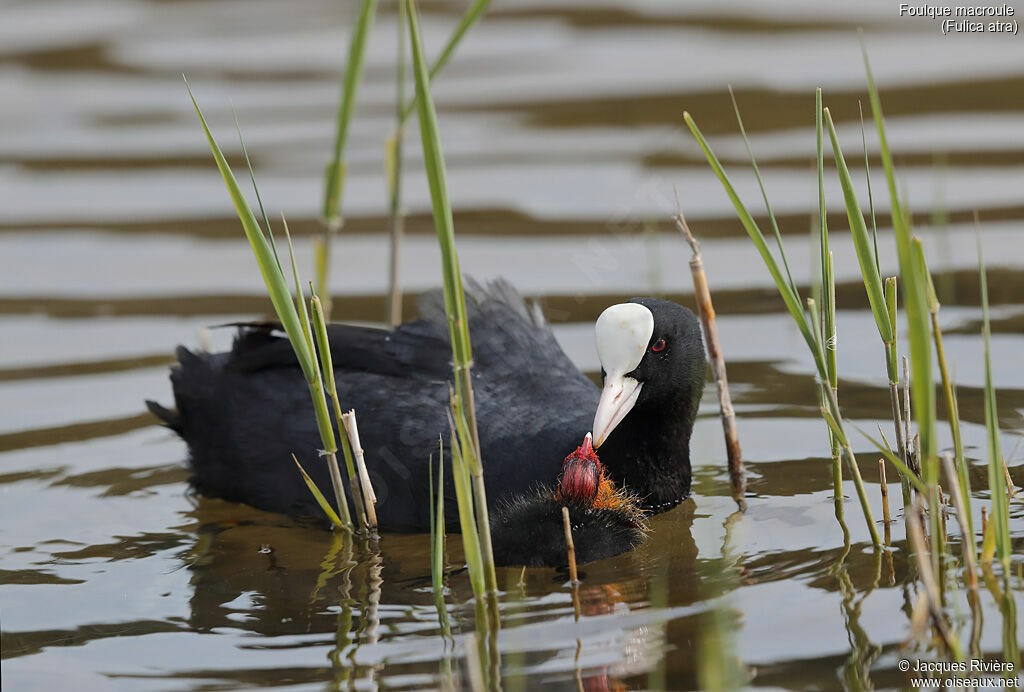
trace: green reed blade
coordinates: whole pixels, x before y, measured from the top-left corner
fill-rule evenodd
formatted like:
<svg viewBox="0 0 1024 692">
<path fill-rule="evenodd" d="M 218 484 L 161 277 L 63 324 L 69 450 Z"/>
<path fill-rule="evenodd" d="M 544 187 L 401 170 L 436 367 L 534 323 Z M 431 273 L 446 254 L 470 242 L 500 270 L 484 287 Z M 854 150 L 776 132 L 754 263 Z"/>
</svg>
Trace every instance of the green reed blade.
<svg viewBox="0 0 1024 692">
<path fill-rule="evenodd" d="M 346 526 L 341 520 L 328 501 L 302 466 L 293 453 L 292 457 L 304 481 L 320 507 L 334 526 L 341 528 L 346 528 Z"/>
<path fill-rule="evenodd" d="M 450 441 L 453 485 L 455 489 L 464 553 L 471 583 L 475 595 L 479 598 L 486 593 L 483 571 L 483 559 L 481 555 L 478 535 L 473 513 L 473 501 L 468 469 L 464 461 L 452 414 L 449 412 Z"/>
<path fill-rule="evenodd" d="M 483 15 L 489 6 L 492 0 L 474 0 L 462 17 L 443 47 L 438 57 L 430 68 L 428 77 L 431 82 L 441 70 L 446 66 L 458 45 L 466 33 Z M 400 111 L 401 115 L 399 125 L 403 124 L 417 107 L 418 95 L 417 93 L 411 102 L 405 105 L 404 109 Z"/>
<path fill-rule="evenodd" d="M 978 255 L 983 321 L 984 364 L 985 368 L 985 418 L 989 453 L 988 476 L 992 507 L 991 521 L 995 527 L 996 554 L 1006 571 L 1008 571 L 1011 552 L 1009 525 L 1009 511 L 1003 458 L 999 436 L 998 413 L 991 364 L 991 332 L 988 295 L 987 274 L 979 234 L 978 241 Z"/>
<path fill-rule="evenodd" d="M 465 465 L 469 469 L 477 526 L 477 533 L 483 564 L 485 583 L 489 592 L 496 593 L 497 585 L 490 530 L 488 509 L 486 503 L 486 491 L 483 478 L 483 469 L 477 447 L 473 440 L 465 410 L 467 402 L 456 394 L 453 398 L 452 411 L 457 433 L 460 441 Z"/>
<path fill-rule="evenodd" d="M 843 192 L 847 215 L 870 305 L 881 339 L 887 343 L 893 340 L 893 331 L 885 301 L 881 278 L 876 264 L 867 230 L 849 171 L 840 147 L 832 118 L 829 109 L 825 108 L 823 113 L 828 130 Z"/>
<path fill-rule="evenodd" d="M 885 345 L 886 351 L 886 366 L 890 392 L 890 404 L 892 412 L 897 448 L 902 458 L 905 458 L 905 442 L 903 438 L 903 425 L 899 401 L 898 350 L 898 322 L 897 281 L 896 277 L 886 277 L 885 282 L 885 299 L 890 323 L 893 327 L 893 341 Z M 899 471 L 902 493 L 905 507 L 910 504 L 910 496 L 908 482 L 902 471 Z"/>
<path fill-rule="evenodd" d="M 778 289 L 811 352 L 817 370 L 822 382 L 829 383 L 817 316 L 809 322 L 805 316 L 797 294 L 783 276 L 770 252 L 759 228 L 740 199 L 727 175 L 699 129 L 688 112 L 684 112 L 683 117 L 731 200 L 740 220 L 769 270 Z M 882 543 L 877 531 L 856 459 L 849 445 L 841 445 L 857 492 L 868 531 L 876 548 L 881 548 Z M 841 417 L 836 391 L 830 386 L 822 386 L 822 390 L 834 428 L 839 431 L 837 438 L 843 440 Z M 808 304 L 813 308 L 814 301 L 809 299 Z"/>
<path fill-rule="evenodd" d="M 821 271 L 824 278 L 826 268 L 826 260 L 828 252 L 828 236 L 824 188 L 824 167 L 822 109 L 822 88 L 817 88 L 815 92 L 815 107 L 816 153 L 818 192 L 819 238 L 819 247 L 821 258 Z M 827 302 L 824 295 L 824 281 L 822 300 L 823 304 Z"/>
<path fill-rule="evenodd" d="M 217 144 L 186 81 L 186 85 L 191 100 L 227 189 L 254 253 L 270 297 L 279 318 L 296 351 L 299 362 L 307 381 L 311 381 L 318 376 L 312 353 L 307 346 L 299 316 L 293 303 L 291 293 L 276 256 L 250 208 L 240 187 L 220 148 Z"/>
<path fill-rule="evenodd" d="M 898 341 L 898 322 L 897 281 L 896 277 L 885 277 L 884 284 L 885 300 L 889 321 L 893 328 L 893 340 L 886 345 L 887 358 L 886 362 L 888 375 L 890 383 L 898 384 L 898 369 L 897 365 Z"/>
<path fill-rule="evenodd" d="M 827 408 L 822 407 L 821 414 L 841 445 L 846 446 L 848 442 L 843 431 L 836 418 L 831 414 Z"/>
<path fill-rule="evenodd" d="M 439 435 L 439 458 L 437 487 L 436 510 L 433 502 L 430 503 L 431 527 L 431 573 L 432 589 L 442 635 L 451 638 L 450 624 L 444 598 L 444 556 L 445 534 L 444 505 L 444 464 L 443 441 Z M 432 460 L 429 465 L 430 471 L 431 492 L 433 493 Z"/>
<path fill-rule="evenodd" d="M 904 304 L 907 319 L 913 378 L 911 383 L 914 408 L 917 418 L 921 441 L 922 458 L 934 458 L 936 451 L 934 430 L 935 408 L 935 397 L 932 383 L 930 339 L 927 309 L 922 278 L 914 266 L 908 217 L 903 210 L 897 188 L 892 158 L 885 131 L 884 118 L 878 93 L 871 70 L 862 34 L 861 44 L 873 117 L 879 137 L 880 152 L 889 192 L 892 219 L 902 282 L 905 295 Z"/>
<path fill-rule="evenodd" d="M 402 297 L 400 273 L 401 245 L 404 234 L 404 218 L 401 201 L 402 195 L 403 142 L 405 134 L 403 115 L 406 109 L 406 5 L 399 1 L 397 24 L 396 93 L 395 132 L 385 140 L 385 166 L 389 199 L 388 208 L 390 217 L 388 271 L 388 323 L 394 327 L 402 322 Z"/>
<path fill-rule="evenodd" d="M 428 503 L 428 526 L 431 539 L 432 561 L 433 566 L 435 527 L 435 519 L 434 496 L 435 488 L 433 478 L 433 454 L 428 459 L 428 480 L 430 495 L 430 500 Z M 441 447 L 443 451 L 443 441 L 439 440 Z M 443 467 L 443 456 L 440 463 Z"/>
<path fill-rule="evenodd" d="M 472 476 L 472 486 L 466 499 L 475 504 L 477 553 L 481 560 L 480 570 L 488 592 L 497 592 L 497 583 L 491 544 L 489 523 L 471 376 L 472 353 L 468 317 L 454 233 L 452 211 L 448 190 L 445 164 L 434 103 L 430 91 L 429 78 L 417 11 L 412 0 L 402 0 L 408 3 L 406 8 L 415 81 L 416 99 L 424 161 L 430 191 L 435 227 L 441 251 L 446 312 L 453 355 L 455 386 L 452 409 L 454 427 L 461 443 L 458 462 L 465 465 Z M 460 503 L 460 522 L 464 511 L 468 512 L 467 519 L 473 519 L 472 505 L 465 507 Z M 453 438 L 453 460 L 455 442 Z"/>
<path fill-rule="evenodd" d="M 876 269 L 880 273 L 880 257 L 878 245 L 877 224 L 870 173 L 870 164 L 866 142 L 866 136 L 862 104 L 858 101 L 862 139 L 862 144 L 865 166 L 865 174 L 872 230 L 872 236 Z"/>
<path fill-rule="evenodd" d="M 822 110 L 822 90 L 818 87 L 815 91 L 815 119 L 818 198 L 818 243 L 820 254 L 820 286 L 821 318 L 820 322 L 821 340 L 825 361 L 828 385 L 835 391 L 838 386 L 837 351 L 838 346 L 835 307 L 835 290 L 833 256 L 829 248 L 828 228 L 824 189 L 824 164 Z M 832 464 L 833 488 L 837 515 L 841 522 L 842 504 L 842 487 L 843 477 L 840 442 L 828 427 Z M 822 405 L 826 406 L 828 402 L 822 393 Z"/>
<path fill-rule="evenodd" d="M 879 450 L 908 480 L 922 495 L 927 496 L 928 489 L 918 476 L 910 470 L 905 463 L 898 455 L 894 454 L 887 444 L 883 444 L 856 426 L 853 426 Z"/>
<path fill-rule="evenodd" d="M 823 349 L 822 332 L 820 328 L 821 322 L 820 311 L 816 300 L 809 298 L 806 301 L 807 308 L 809 313 L 812 326 L 812 334 L 814 338 L 815 349 L 820 351 Z M 828 380 L 824 380 L 823 383 L 828 383 Z"/>
<path fill-rule="evenodd" d="M 804 314 L 800 299 L 783 276 L 765 241 L 764 235 L 739 197 L 727 174 L 702 133 L 688 112 L 684 112 L 683 118 L 729 197 L 741 222 L 762 258 L 771 275 L 784 302 L 812 352 L 818 372 L 822 379 L 827 379 L 823 355 L 816 345 L 812 331 Z"/>
<path fill-rule="evenodd" d="M 313 352 L 313 344 L 309 317 L 306 310 L 304 295 L 289 228 L 286 220 L 282 211 L 282 221 L 287 243 L 294 283 L 295 299 L 301 322 L 305 328 L 303 331 L 307 345 L 311 353 Z"/>
<path fill-rule="evenodd" d="M 910 245 L 910 275 L 913 279 L 911 287 L 904 278 L 906 293 L 905 305 L 909 305 L 912 299 L 918 303 L 914 309 L 907 308 L 911 359 L 911 386 L 921 442 L 922 467 L 925 460 L 937 459 L 935 440 L 936 400 L 933 382 L 930 316 L 927 309 L 926 266 L 921 239 L 913 235 Z"/>
<path fill-rule="evenodd" d="M 282 269 L 271 225 L 263 204 L 256 182 L 253 167 L 242 135 L 237 113 L 232 106 L 232 111 L 240 144 L 247 166 L 250 177 L 260 210 L 267 232 L 272 250 L 278 263 L 278 267 Z"/>
<path fill-rule="evenodd" d="M 363 0 L 349 44 L 349 52 L 336 119 L 336 128 L 332 158 L 327 168 L 324 193 L 323 218 L 327 224 L 338 219 L 344 175 L 343 157 L 350 122 L 355 108 L 357 92 L 362 76 L 365 51 L 376 10 L 377 0 Z"/>
<path fill-rule="evenodd" d="M 325 311 L 320 297 L 314 293 L 310 299 L 313 328 L 317 338 L 318 350 L 327 393 L 332 402 L 335 416 L 338 426 L 338 436 L 340 440 L 349 480 L 349 487 L 360 522 L 366 523 L 367 513 L 363 490 L 357 476 L 351 443 L 342 423 L 343 412 L 341 407 L 333 365 L 333 360 L 326 325 Z"/>
<path fill-rule="evenodd" d="M 456 366 L 467 366 L 471 360 L 470 338 L 468 328 L 466 307 L 454 236 L 454 226 L 447 184 L 446 171 L 434 104 L 429 91 L 429 81 L 418 20 L 418 14 L 410 0 L 402 0 L 407 3 L 407 16 L 409 25 L 420 126 L 424 159 L 431 196 L 435 226 L 442 254 L 442 266 L 444 277 L 446 311 Z"/>
<path fill-rule="evenodd" d="M 256 259 L 276 313 L 284 328 L 308 384 L 322 442 L 329 456 L 333 454 L 336 446 L 316 359 L 311 345 L 310 326 L 305 311 L 300 318 L 276 251 L 263 233 L 230 167 L 216 142 L 186 81 L 186 86 L 212 152 Z M 350 528 L 347 506 L 332 466 L 332 479 L 341 514 L 339 525 Z M 296 298 L 301 301 L 301 294 Z"/>
<path fill-rule="evenodd" d="M 823 344 L 825 351 L 827 369 L 829 376 L 829 383 L 835 390 L 838 386 L 837 354 L 838 340 L 836 317 L 836 304 L 834 270 L 834 257 L 832 251 L 829 251 L 826 257 L 825 272 L 823 283 L 829 289 L 825 295 L 826 303 L 823 307 L 822 325 L 823 329 Z"/>
<path fill-rule="evenodd" d="M 834 415 L 830 407 L 821 407 L 821 413 L 833 434 L 839 442 L 854 484 L 868 531 L 875 549 L 881 549 L 883 545 L 878 533 L 855 455 L 842 427 L 841 417 Z M 834 397 L 831 404 L 835 403 Z M 846 530 L 844 524 L 844 535 Z"/>
<path fill-rule="evenodd" d="M 318 430 L 329 470 L 332 487 L 342 521 L 346 528 L 352 529 L 350 514 L 336 457 L 337 445 L 329 411 L 327 405 L 327 399 L 319 359 L 316 351 L 312 348 L 313 326 L 305 307 L 304 298 L 297 283 L 296 287 L 298 292 L 296 299 L 301 310 L 305 338 L 313 356 L 316 372 L 315 378 L 307 382 L 309 388 Z M 299 277 L 289 234 L 286 227 L 286 234 L 288 238 L 294 276 L 297 282 Z M 339 430 L 344 442 L 344 435 L 340 428 L 340 416 L 339 418 Z M 292 343 L 294 349 L 296 344 Z"/>
<path fill-rule="evenodd" d="M 774 214 L 758 167 L 748 137 L 746 133 L 731 84 L 728 88 L 738 126 L 745 144 L 754 174 L 759 186 L 762 196 L 777 243 L 791 290 L 796 296 L 799 303 L 800 295 L 791 273 L 783 246 L 781 234 Z"/>
<path fill-rule="evenodd" d="M 829 247 L 827 219 L 824 190 L 824 167 L 821 89 L 817 88 L 815 93 L 816 111 L 815 119 L 818 189 L 819 241 L 820 254 L 822 331 L 828 381 L 833 388 L 837 388 L 838 380 L 836 357 L 835 289 L 832 256 Z"/>
<path fill-rule="evenodd" d="M 317 352 L 327 394 L 332 395 L 336 394 L 337 390 L 335 375 L 333 367 L 333 360 L 322 302 L 320 298 L 314 291 L 312 285 L 310 285 L 311 296 L 310 300 L 311 330 L 316 335 Z M 339 426 L 339 437 L 346 439 L 344 432 Z M 342 425 L 339 418 L 338 425 Z"/>
</svg>

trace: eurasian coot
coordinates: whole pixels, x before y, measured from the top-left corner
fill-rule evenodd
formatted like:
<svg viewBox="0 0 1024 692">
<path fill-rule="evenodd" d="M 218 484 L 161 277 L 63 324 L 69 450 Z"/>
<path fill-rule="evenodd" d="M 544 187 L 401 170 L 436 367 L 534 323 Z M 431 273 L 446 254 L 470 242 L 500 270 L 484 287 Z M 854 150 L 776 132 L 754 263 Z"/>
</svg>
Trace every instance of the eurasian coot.
<svg viewBox="0 0 1024 692">
<path fill-rule="evenodd" d="M 468 281 L 467 298 L 474 359 L 473 383 L 488 498 L 491 505 L 555 481 L 561 461 L 591 429 L 610 480 L 637 496 L 645 509 L 664 510 L 685 499 L 690 487 L 689 440 L 706 373 L 699 323 L 689 310 L 666 300 L 639 298 L 606 309 L 597 322 L 597 343 L 605 381 L 603 393 L 565 355 L 539 311 L 529 309 L 509 283 L 500 280 L 483 287 Z M 170 372 L 177 411 L 148 402 L 149 408 L 188 443 L 193 486 L 201 493 L 293 515 L 319 515 L 319 509 L 289 459 L 293 452 L 323 489 L 330 487 L 327 471 L 316 451 L 320 446 L 308 390 L 289 342 L 269 326 L 241 326 L 231 351 L 213 354 L 177 349 L 178 364 Z M 442 295 L 432 291 L 420 301 L 421 318 L 391 330 L 347 325 L 327 327 L 343 406 L 357 410 L 362 444 L 378 501 L 377 514 L 382 530 L 416 531 L 428 528 L 428 458 L 437 452 L 438 434 L 446 438 L 451 356 Z M 454 492 L 449 484 L 447 508 L 454 513 Z"/>
<path fill-rule="evenodd" d="M 561 507 L 569 508 L 576 558 L 580 564 L 614 556 L 632 549 L 642 541 L 646 533 L 643 515 L 632 495 L 614 486 L 606 477 L 588 434 L 583 444 L 565 459 L 556 489 L 545 487 L 500 503 L 491 514 L 491 537 L 496 564 L 506 566 L 559 566 L 567 563 L 567 548 Z"/>
</svg>

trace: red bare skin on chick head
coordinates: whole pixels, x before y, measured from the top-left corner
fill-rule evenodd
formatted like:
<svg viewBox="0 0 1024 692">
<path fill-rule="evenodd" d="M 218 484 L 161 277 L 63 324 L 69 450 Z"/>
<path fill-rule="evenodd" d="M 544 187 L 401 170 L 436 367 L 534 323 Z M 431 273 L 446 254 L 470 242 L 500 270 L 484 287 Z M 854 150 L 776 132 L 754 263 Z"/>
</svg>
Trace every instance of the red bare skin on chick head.
<svg viewBox="0 0 1024 692">
<path fill-rule="evenodd" d="M 560 477 L 556 499 L 560 501 L 572 502 L 580 505 L 591 506 L 597 498 L 603 480 L 603 469 L 593 448 L 591 435 L 588 433 L 582 445 L 564 459 L 562 472 Z"/>
</svg>

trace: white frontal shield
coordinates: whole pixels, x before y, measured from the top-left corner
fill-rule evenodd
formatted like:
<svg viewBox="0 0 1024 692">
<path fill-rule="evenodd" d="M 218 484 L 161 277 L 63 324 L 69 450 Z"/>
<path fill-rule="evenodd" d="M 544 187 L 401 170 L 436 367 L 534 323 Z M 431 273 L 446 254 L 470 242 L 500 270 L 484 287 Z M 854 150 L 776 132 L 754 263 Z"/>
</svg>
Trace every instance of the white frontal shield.
<svg viewBox="0 0 1024 692">
<path fill-rule="evenodd" d="M 594 448 L 599 447 L 634 406 L 642 388 L 642 383 L 626 375 L 638 366 L 645 354 L 654 329 L 654 316 L 647 307 L 636 303 L 625 303 L 610 306 L 598 318 L 595 328 L 598 355 L 605 373 L 605 383 L 595 416 L 593 427 Z"/>
</svg>

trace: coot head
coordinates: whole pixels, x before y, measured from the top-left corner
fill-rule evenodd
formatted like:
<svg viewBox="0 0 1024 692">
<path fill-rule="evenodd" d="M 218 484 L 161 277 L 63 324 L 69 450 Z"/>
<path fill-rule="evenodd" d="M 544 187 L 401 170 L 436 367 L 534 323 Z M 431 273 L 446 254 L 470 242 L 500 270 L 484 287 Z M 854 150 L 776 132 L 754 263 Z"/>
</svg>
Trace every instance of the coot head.
<svg viewBox="0 0 1024 692">
<path fill-rule="evenodd" d="M 588 434 L 582 445 L 565 459 L 556 489 L 542 488 L 531 494 L 516 497 L 491 512 L 492 545 L 496 563 L 505 566 L 558 566 L 567 564 L 567 550 L 562 513 L 562 506 L 569 509 L 577 562 L 584 563 L 613 556 L 632 549 L 644 538 L 646 531 L 642 513 L 632 496 L 617 488 L 606 476 L 604 469 L 593 448 L 591 435 Z"/>
<path fill-rule="evenodd" d="M 679 502 L 688 492 L 690 483 L 689 440 L 704 384 L 706 366 L 699 322 L 691 311 L 673 302 L 652 298 L 634 298 L 627 302 L 608 307 L 596 322 L 596 344 L 602 367 L 603 389 L 593 425 L 594 446 L 601 449 L 602 458 L 613 479 L 639 495 L 647 508 L 658 509 Z"/>
</svg>

